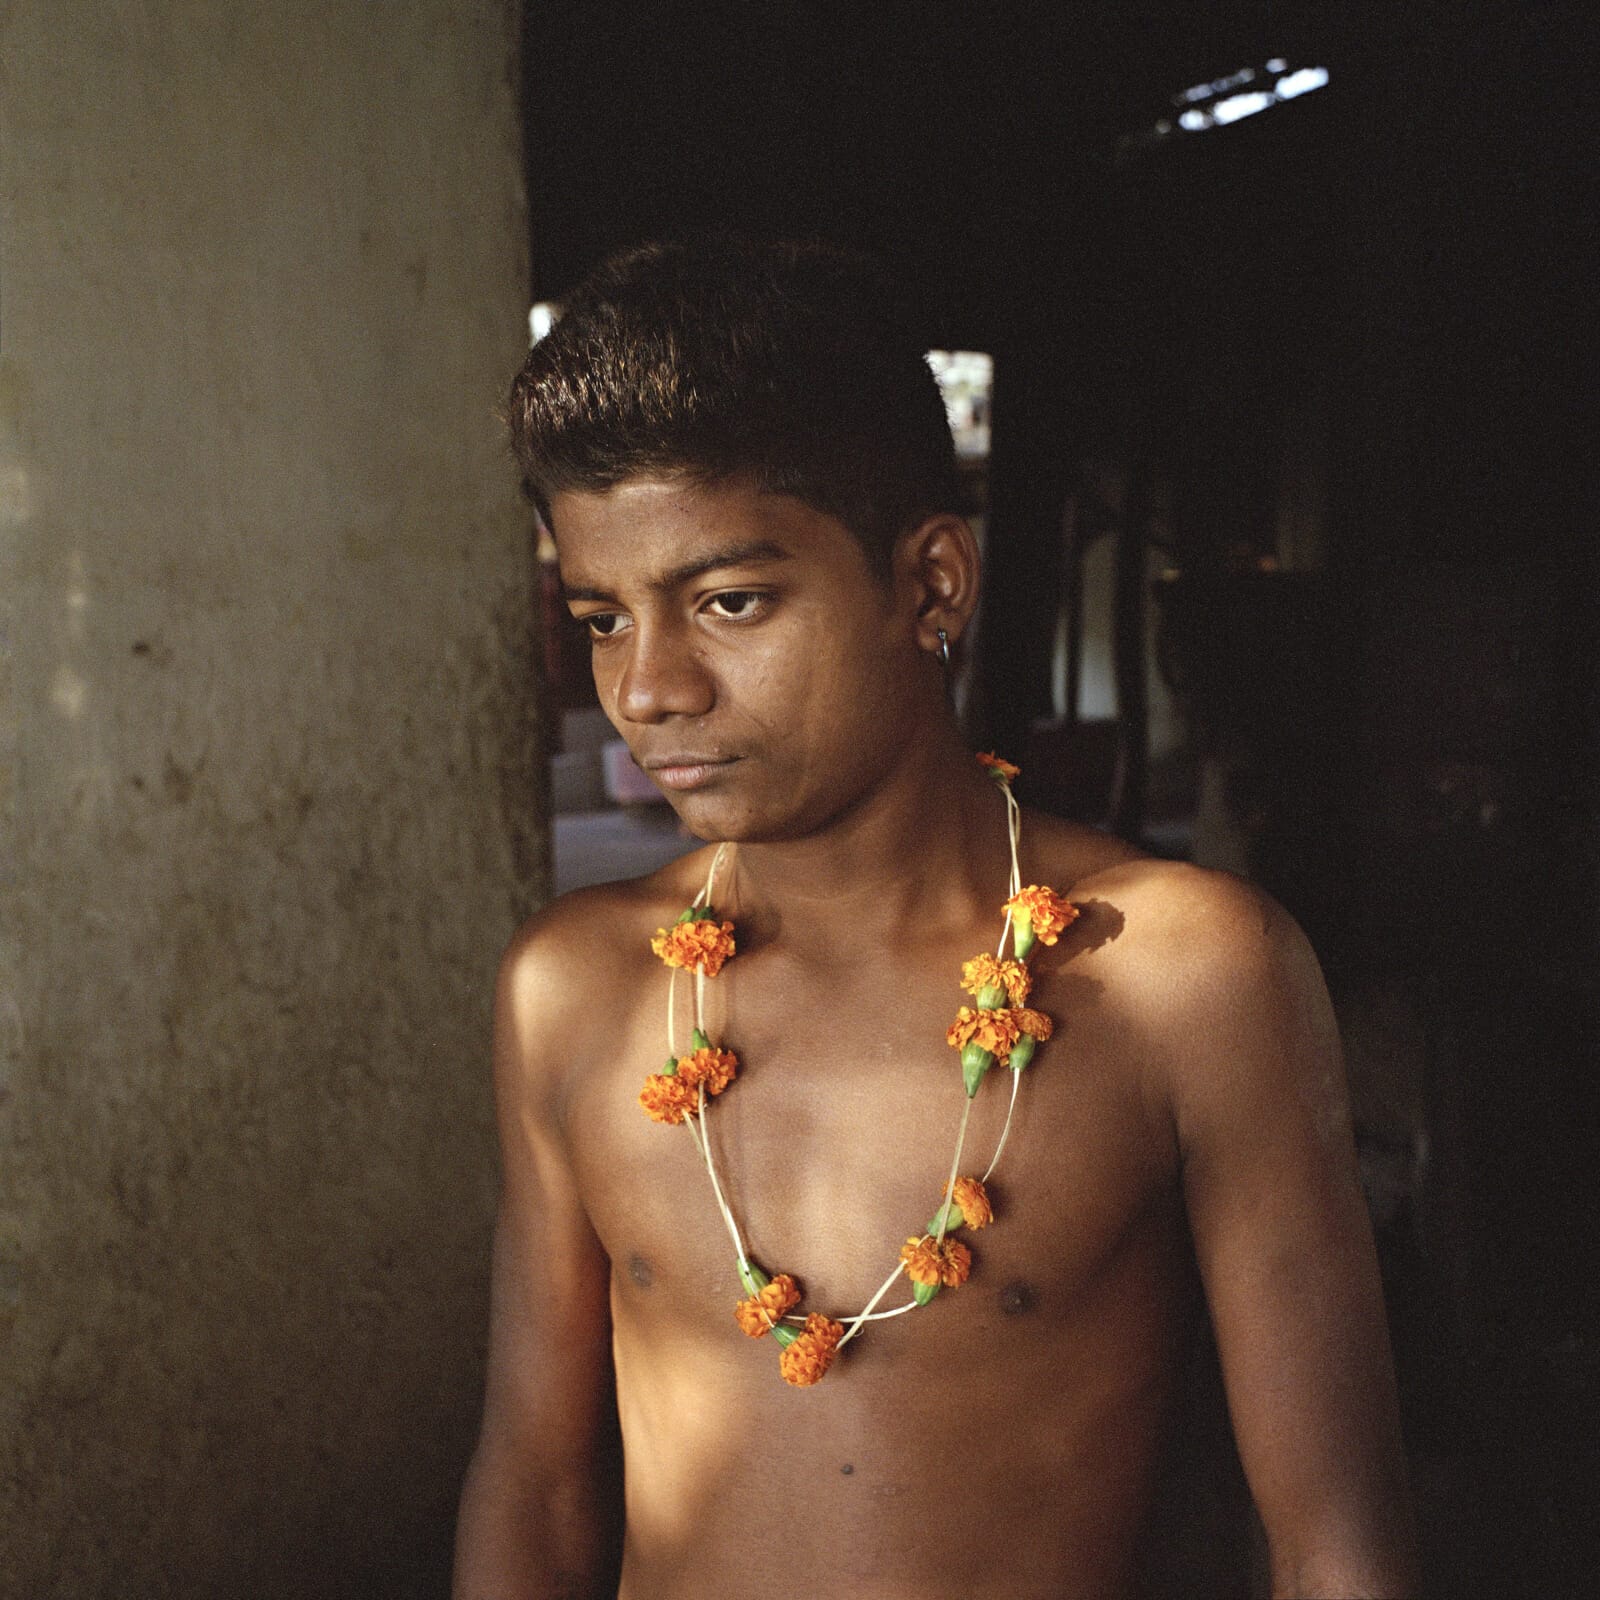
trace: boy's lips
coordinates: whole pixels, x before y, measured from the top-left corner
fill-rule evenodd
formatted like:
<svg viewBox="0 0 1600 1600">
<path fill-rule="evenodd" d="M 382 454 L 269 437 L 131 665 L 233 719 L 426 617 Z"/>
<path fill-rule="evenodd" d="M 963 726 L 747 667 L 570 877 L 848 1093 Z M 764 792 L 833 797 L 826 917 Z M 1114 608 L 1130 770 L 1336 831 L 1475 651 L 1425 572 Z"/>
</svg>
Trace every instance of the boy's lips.
<svg viewBox="0 0 1600 1600">
<path fill-rule="evenodd" d="M 665 788 L 680 791 L 691 790 L 711 781 L 722 771 L 734 764 L 740 758 L 736 757 L 689 754 L 673 754 L 668 756 L 649 758 L 639 763 L 656 783 Z"/>
</svg>

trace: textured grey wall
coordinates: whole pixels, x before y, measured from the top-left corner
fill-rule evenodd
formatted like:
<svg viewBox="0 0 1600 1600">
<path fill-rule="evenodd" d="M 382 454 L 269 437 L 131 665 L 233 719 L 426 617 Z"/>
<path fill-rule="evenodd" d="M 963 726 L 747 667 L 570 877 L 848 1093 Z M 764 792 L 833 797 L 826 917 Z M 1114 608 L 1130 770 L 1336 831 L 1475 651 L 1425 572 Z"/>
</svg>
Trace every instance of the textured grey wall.
<svg viewBox="0 0 1600 1600">
<path fill-rule="evenodd" d="M 512 0 L 285 0 L 263 7 L 191 0 L 76 0 L 70 5 L 1 6 L 0 603 L 4 609 L 4 963 L 0 1030 L 0 1594 L 19 1597 L 437 1594 L 456 1488 L 475 1420 L 493 1167 L 486 1075 L 488 996 L 498 947 L 546 882 L 532 690 L 525 521 L 492 412 L 524 341 L 526 274 Z"/>
</svg>

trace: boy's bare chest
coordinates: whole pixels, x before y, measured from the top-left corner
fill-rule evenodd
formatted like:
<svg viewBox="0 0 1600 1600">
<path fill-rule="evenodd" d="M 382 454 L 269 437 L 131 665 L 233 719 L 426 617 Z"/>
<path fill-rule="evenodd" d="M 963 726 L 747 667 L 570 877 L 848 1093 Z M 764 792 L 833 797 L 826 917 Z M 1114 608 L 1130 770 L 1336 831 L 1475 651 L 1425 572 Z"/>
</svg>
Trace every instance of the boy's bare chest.
<svg viewBox="0 0 1600 1600">
<path fill-rule="evenodd" d="M 1006 1139 L 988 1182 L 997 1215 L 989 1229 L 963 1235 L 974 1251 L 973 1300 L 1006 1294 L 1058 1311 L 1090 1282 L 1173 1181 L 1173 1167 L 1145 1104 L 1138 1055 L 1088 981 L 1045 977 L 1032 1001 L 1054 1015 L 1056 1031 L 1022 1075 L 994 1068 L 968 1109 L 957 1055 L 943 1036 L 960 1003 L 959 962 L 885 968 L 874 983 L 848 972 L 818 973 L 778 961 L 731 963 L 706 989 L 706 1031 L 740 1058 L 738 1077 L 709 1107 L 704 1124 L 722 1193 L 753 1261 L 799 1278 L 810 1308 L 840 1315 L 858 1310 L 895 1265 L 901 1244 L 921 1232 L 939 1202 L 961 1136 L 960 1175 L 983 1176 Z M 622 1020 L 609 1049 L 574 1079 L 565 1122 L 585 1205 L 625 1288 L 648 1288 L 652 1305 L 695 1323 L 704 1315 L 723 1321 L 738 1291 L 732 1241 L 692 1132 L 648 1120 L 636 1101 L 645 1074 L 662 1069 L 666 1046 L 664 972 Z M 679 1049 L 692 1019 L 689 984 L 679 982 Z"/>
</svg>

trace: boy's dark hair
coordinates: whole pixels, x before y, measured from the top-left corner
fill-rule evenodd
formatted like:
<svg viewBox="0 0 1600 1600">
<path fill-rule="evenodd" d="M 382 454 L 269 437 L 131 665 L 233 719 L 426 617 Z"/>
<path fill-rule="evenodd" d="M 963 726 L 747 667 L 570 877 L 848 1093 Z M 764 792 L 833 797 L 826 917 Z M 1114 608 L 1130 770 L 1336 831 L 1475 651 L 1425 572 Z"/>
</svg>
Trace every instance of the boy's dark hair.
<svg viewBox="0 0 1600 1600">
<path fill-rule="evenodd" d="M 511 387 L 508 416 L 513 445 L 530 494 L 548 520 L 550 497 L 563 490 L 603 491 L 631 477 L 683 475 L 705 483 L 747 476 L 764 490 L 791 495 L 842 522 L 861 542 L 876 573 L 884 575 L 896 537 L 929 514 L 963 509 L 952 439 L 939 390 L 904 295 L 874 259 L 825 244 L 715 235 L 633 248 L 605 260 L 573 294 L 553 331 L 534 347 Z"/>
</svg>

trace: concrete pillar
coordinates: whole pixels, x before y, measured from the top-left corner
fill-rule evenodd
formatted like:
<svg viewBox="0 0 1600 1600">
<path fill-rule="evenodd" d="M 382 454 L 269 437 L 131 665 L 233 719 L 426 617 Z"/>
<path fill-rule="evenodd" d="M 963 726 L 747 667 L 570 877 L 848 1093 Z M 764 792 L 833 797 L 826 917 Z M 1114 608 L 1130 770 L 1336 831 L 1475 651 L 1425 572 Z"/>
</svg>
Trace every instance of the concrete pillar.
<svg viewBox="0 0 1600 1600">
<path fill-rule="evenodd" d="M 513 0 L 281 0 L 265 7 L 190 0 L 76 0 L 0 8 L 0 623 L 2 627 L 0 841 L 0 1595 L 23 1597 L 438 1595 L 457 1484 L 476 1418 L 494 1165 L 487 1081 L 488 1004 L 497 949 L 545 889 L 544 807 L 537 772 L 526 524 L 493 412 L 525 341 L 527 284 Z"/>
</svg>

